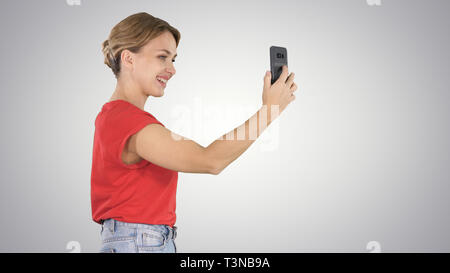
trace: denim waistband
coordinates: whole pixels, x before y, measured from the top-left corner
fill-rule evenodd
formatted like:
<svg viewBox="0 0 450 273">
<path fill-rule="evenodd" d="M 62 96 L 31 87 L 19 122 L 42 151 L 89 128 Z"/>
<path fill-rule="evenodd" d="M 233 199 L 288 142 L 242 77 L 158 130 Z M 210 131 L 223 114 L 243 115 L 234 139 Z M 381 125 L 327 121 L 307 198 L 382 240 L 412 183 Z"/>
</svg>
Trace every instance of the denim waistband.
<svg viewBox="0 0 450 273">
<path fill-rule="evenodd" d="M 133 228 L 144 229 L 148 229 L 155 230 L 161 232 L 166 235 L 167 235 L 167 238 L 171 239 L 175 239 L 177 235 L 177 228 L 174 224 L 173 228 L 168 225 L 142 224 L 144 223 L 131 223 L 119 221 L 111 218 L 106 220 L 102 222 L 102 228 L 108 228 L 112 231 L 114 232 L 118 226 L 123 226 Z"/>
</svg>

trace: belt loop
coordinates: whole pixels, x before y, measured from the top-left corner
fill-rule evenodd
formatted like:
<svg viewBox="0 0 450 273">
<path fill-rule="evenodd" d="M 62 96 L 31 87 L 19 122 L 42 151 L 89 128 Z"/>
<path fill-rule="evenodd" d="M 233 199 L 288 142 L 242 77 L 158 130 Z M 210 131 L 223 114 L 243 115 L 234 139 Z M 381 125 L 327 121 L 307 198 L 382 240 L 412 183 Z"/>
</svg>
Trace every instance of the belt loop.
<svg viewBox="0 0 450 273">
<path fill-rule="evenodd" d="M 115 229 L 115 220 L 111 218 L 111 231 L 114 235 Z"/>
<path fill-rule="evenodd" d="M 167 225 L 165 226 L 168 232 L 167 233 L 167 238 L 168 240 L 172 239 L 172 232 L 170 226 Z"/>
<path fill-rule="evenodd" d="M 167 239 L 169 240 L 173 238 L 173 233 L 171 227 L 169 225 L 165 225 L 165 229 L 167 230 Z"/>
<path fill-rule="evenodd" d="M 173 239 L 175 239 L 177 235 L 177 227 L 175 226 L 174 225 L 172 229 L 173 233 L 172 235 Z"/>
</svg>

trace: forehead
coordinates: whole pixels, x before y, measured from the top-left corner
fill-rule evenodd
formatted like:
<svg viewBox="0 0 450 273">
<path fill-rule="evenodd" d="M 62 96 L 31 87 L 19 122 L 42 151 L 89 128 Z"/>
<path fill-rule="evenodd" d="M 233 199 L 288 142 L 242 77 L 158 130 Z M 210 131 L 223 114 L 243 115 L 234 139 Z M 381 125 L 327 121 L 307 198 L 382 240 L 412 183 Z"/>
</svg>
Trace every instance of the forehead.
<svg viewBox="0 0 450 273">
<path fill-rule="evenodd" d="M 176 43 L 175 39 L 171 33 L 169 32 L 164 32 L 164 33 L 153 39 L 148 42 L 143 48 L 147 53 L 159 52 L 163 52 L 165 51 L 159 51 L 163 49 L 170 51 L 172 55 L 173 55 L 177 54 L 176 49 Z"/>
</svg>

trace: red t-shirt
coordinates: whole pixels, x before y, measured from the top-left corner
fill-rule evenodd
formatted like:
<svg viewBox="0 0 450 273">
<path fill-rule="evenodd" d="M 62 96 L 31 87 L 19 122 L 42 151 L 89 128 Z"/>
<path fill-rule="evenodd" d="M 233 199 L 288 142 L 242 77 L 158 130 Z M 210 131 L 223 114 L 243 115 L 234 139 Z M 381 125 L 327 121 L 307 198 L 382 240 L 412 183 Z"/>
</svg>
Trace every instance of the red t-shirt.
<svg viewBox="0 0 450 273">
<path fill-rule="evenodd" d="M 121 160 L 121 154 L 128 138 L 149 124 L 156 123 L 165 126 L 149 113 L 124 100 L 115 100 L 104 104 L 95 121 L 95 128 L 91 176 L 91 198 L 92 216 L 94 221 L 101 224 L 103 220 L 110 218 L 124 222 L 150 224 L 163 224 L 173 227 L 176 220 L 176 195 L 178 172 L 161 167 L 143 159 L 137 163 L 128 166 Z"/>
</svg>

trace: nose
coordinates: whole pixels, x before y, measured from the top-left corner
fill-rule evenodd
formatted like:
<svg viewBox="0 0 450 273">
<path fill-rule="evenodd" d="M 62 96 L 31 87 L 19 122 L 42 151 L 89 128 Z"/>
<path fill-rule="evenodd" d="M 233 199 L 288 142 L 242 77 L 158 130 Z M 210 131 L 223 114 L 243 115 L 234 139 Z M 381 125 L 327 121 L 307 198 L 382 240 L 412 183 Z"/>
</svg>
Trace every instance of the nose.
<svg viewBox="0 0 450 273">
<path fill-rule="evenodd" d="M 172 74 L 172 77 L 176 72 L 176 70 L 173 62 L 171 62 L 168 69 L 167 70 L 168 72 Z"/>
</svg>

